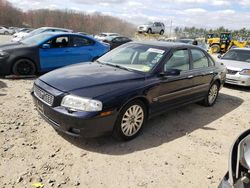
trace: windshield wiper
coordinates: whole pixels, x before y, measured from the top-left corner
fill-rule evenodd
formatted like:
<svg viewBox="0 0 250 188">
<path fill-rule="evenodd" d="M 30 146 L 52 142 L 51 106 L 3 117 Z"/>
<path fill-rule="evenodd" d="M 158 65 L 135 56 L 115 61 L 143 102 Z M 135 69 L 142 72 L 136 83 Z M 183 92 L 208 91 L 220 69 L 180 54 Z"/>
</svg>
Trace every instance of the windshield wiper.
<svg viewBox="0 0 250 188">
<path fill-rule="evenodd" d="M 130 69 L 126 67 L 115 64 L 109 63 L 104 63 L 104 64 L 112 66 L 118 68 L 123 69 L 129 71 L 133 71 L 133 69 Z"/>
</svg>

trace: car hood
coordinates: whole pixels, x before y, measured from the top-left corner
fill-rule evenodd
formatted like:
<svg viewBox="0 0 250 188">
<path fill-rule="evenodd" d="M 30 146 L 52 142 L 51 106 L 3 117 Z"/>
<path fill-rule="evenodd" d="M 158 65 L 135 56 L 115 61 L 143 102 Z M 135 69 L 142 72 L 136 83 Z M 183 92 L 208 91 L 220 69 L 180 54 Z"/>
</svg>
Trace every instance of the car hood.
<svg viewBox="0 0 250 188">
<path fill-rule="evenodd" d="M 29 35 L 29 33 L 24 32 L 20 32 L 15 34 L 12 36 L 19 37 L 23 37 Z"/>
<path fill-rule="evenodd" d="M 0 50 L 4 50 L 2 51 L 7 50 L 13 50 L 19 48 L 28 47 L 28 46 L 24 44 L 19 42 L 14 42 L 16 43 L 12 42 L 14 43 L 9 43 L 1 45 L 0 46 Z"/>
<path fill-rule="evenodd" d="M 224 64 L 227 68 L 228 69 L 239 71 L 243 70 L 244 69 L 250 69 L 250 63 L 239 61 L 229 60 L 225 60 L 221 59 L 220 61 L 219 59 L 219 62 Z"/>
<path fill-rule="evenodd" d="M 87 89 L 85 88 L 93 89 L 93 87 L 99 87 L 109 85 L 114 85 L 114 84 L 118 85 L 122 82 L 128 82 L 132 80 L 138 79 L 145 78 L 145 75 L 137 72 L 132 72 L 125 70 L 102 64 L 94 63 L 88 62 L 90 63 L 82 63 L 69 66 L 52 71 L 40 77 L 39 79 L 49 85 L 61 91 L 66 92 L 74 91 L 82 89 Z M 108 92 L 110 91 L 105 91 Z"/>
<path fill-rule="evenodd" d="M 142 24 L 144 25 L 140 25 L 137 27 L 148 27 L 150 25 Z"/>
</svg>

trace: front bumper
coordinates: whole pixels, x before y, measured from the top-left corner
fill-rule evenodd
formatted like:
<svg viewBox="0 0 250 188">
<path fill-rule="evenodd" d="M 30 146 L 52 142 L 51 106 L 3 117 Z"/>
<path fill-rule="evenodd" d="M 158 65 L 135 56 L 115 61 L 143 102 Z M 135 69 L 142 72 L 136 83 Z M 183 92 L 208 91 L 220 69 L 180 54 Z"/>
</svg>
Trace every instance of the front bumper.
<svg viewBox="0 0 250 188">
<path fill-rule="evenodd" d="M 233 75 L 231 74 L 227 74 L 226 76 L 226 80 L 225 82 L 229 84 L 237 85 L 242 86 L 250 86 L 250 76 L 246 75 L 241 75 L 238 73 Z"/>
<path fill-rule="evenodd" d="M 92 137 L 96 137 L 108 134 L 112 132 L 117 116 L 117 112 L 113 112 L 111 115 L 105 116 L 101 116 L 99 112 L 71 112 L 67 109 L 57 104 L 51 106 L 40 99 L 34 94 L 33 90 L 31 94 L 32 95 L 37 110 L 42 117 L 44 119 L 55 129 L 64 133 L 71 136 L 80 137 L 84 137 L 88 138 Z M 50 89 L 50 86 L 46 85 L 46 90 L 43 91 L 49 91 L 52 95 L 53 88 Z M 55 101 L 60 101 L 57 99 L 62 97 L 60 93 L 60 96 L 55 95 Z M 44 82 L 43 85 L 44 87 Z"/>
<path fill-rule="evenodd" d="M 0 76 L 3 76 L 11 74 L 11 62 L 9 62 L 9 58 L 7 57 L 5 58 L 0 58 Z"/>
<path fill-rule="evenodd" d="M 145 27 L 143 28 L 138 28 L 137 31 L 140 32 L 147 32 L 148 29 Z"/>
</svg>

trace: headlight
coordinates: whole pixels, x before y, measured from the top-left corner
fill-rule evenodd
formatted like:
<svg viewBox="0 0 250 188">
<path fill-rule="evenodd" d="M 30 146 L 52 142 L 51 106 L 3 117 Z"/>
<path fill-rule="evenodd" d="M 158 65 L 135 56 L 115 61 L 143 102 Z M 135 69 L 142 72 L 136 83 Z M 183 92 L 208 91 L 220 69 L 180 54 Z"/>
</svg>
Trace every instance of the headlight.
<svg viewBox="0 0 250 188">
<path fill-rule="evenodd" d="M 250 75 L 250 69 L 246 69 L 242 70 L 239 74 L 244 75 Z"/>
<path fill-rule="evenodd" d="M 101 102 L 97 100 L 93 100 L 88 98 L 84 98 L 76 96 L 70 95 L 68 95 L 64 97 L 61 103 L 61 106 L 68 108 L 75 111 L 77 110 L 82 111 L 86 111 L 90 112 L 95 111 L 101 111 L 102 109 L 102 102 Z"/>
<path fill-rule="evenodd" d="M 2 51 L 0 51 L 0 59 L 2 57 L 6 57 L 10 55 L 6 52 Z"/>
</svg>

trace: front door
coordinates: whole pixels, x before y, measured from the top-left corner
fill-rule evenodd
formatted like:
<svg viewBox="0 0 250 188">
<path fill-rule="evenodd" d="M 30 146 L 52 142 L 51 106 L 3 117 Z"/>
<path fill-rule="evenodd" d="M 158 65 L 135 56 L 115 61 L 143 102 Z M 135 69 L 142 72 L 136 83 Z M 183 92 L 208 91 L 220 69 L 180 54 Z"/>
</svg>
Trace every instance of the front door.
<svg viewBox="0 0 250 188">
<path fill-rule="evenodd" d="M 45 43 L 46 45 L 47 43 L 46 48 L 44 48 L 44 44 L 40 47 L 39 51 L 40 59 L 40 68 L 42 72 L 47 71 L 60 67 L 67 65 L 72 59 L 71 60 L 72 55 L 71 52 L 72 50 L 70 46 L 69 45 L 69 36 L 65 35 L 63 36 L 58 36 L 51 39 Z"/>
<path fill-rule="evenodd" d="M 159 77 L 160 81 L 160 84 L 158 90 L 158 96 L 152 100 L 156 101 L 155 102 L 156 106 L 157 106 L 155 110 L 158 111 L 162 111 L 162 110 L 171 108 L 184 103 L 189 102 L 193 95 L 192 91 L 193 85 L 193 77 L 190 64 L 190 59 L 189 50 L 187 49 L 178 49 L 173 52 L 172 55 L 169 60 L 168 59 L 164 65 L 164 72 L 168 71 L 172 69 L 176 69 L 181 70 L 180 75 L 174 76 L 169 76 Z"/>
</svg>

